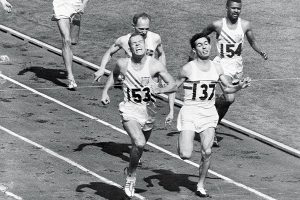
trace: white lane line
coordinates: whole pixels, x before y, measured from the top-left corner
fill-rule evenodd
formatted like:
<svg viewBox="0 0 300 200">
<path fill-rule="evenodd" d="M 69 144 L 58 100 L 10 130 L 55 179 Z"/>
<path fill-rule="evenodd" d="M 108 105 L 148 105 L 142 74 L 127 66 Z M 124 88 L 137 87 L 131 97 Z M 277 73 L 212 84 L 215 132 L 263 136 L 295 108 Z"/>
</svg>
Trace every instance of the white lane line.
<svg viewBox="0 0 300 200">
<path fill-rule="evenodd" d="M 8 187 L 4 185 L 1 184 L 0 187 L 0 191 L 6 195 L 6 196 L 11 197 L 17 200 L 23 200 L 23 198 L 14 194 L 14 193 L 8 191 Z"/>
<path fill-rule="evenodd" d="M 267 137 L 263 135 L 246 128 L 234 123 L 229 121 L 225 119 L 222 119 L 222 123 L 223 125 L 231 128 L 249 136 L 250 137 L 255 138 L 259 140 L 267 143 L 270 144 L 276 148 L 280 149 L 299 158 L 300 158 L 300 151 L 284 144 Z"/>
<path fill-rule="evenodd" d="M 61 87 L 46 87 L 34 88 L 32 89 L 39 90 L 64 90 L 67 88 L 65 87 L 59 86 Z M 1 89 L 0 92 L 4 92 L 19 91 L 28 91 L 27 89 L 23 88 L 12 88 L 6 87 L 10 89 Z M 106 86 L 102 85 L 96 85 L 92 86 L 79 86 L 75 88 L 77 89 L 94 88 L 98 89 L 99 88 L 103 88 Z M 115 84 L 113 85 L 111 86 L 113 87 L 122 86 L 119 84 Z M 1 70 L 0 72 L 1 74 Z"/>
<path fill-rule="evenodd" d="M 0 125 L 0 130 L 4 131 L 9 134 L 22 140 L 42 150 L 51 155 L 68 163 L 73 166 L 78 168 L 83 171 L 97 178 L 101 181 L 107 184 L 123 189 L 124 188 L 120 185 L 106 178 L 105 178 L 90 170 L 77 163 L 66 157 L 62 156 L 59 154 L 43 146 L 16 133 Z M 144 199 L 146 198 L 138 194 L 135 194 L 136 197 L 142 200 L 146 200 Z M 7 196 L 8 195 L 8 191 L 6 191 Z M 0 186 L 0 191 L 2 191 L 1 187 Z"/>
<path fill-rule="evenodd" d="M 255 82 L 264 81 L 281 81 L 296 80 L 300 80 L 300 78 L 298 77 L 294 77 L 296 78 L 276 78 L 262 79 L 254 79 L 250 81 L 257 81 Z"/>
<path fill-rule="evenodd" d="M 300 158 L 300 151 L 278 142 L 261 134 L 255 132 L 248 129 L 240 126 L 228 121 L 229 120 L 222 119 L 221 124 L 226 125 L 224 126 L 229 126 L 235 130 L 241 131 L 242 133 L 271 145 L 272 146 L 276 148 L 284 151 L 290 154 Z M 19 32 L 5 26 L 1 25 L 0 26 L 0 31 L 10 34 L 15 37 L 20 39 L 23 40 L 27 41 L 32 44 L 38 46 L 47 50 L 55 54 L 61 55 L 61 50 L 46 43 L 38 40 Z M 98 65 L 94 64 L 76 56 L 73 56 L 73 61 L 92 69 L 97 70 L 100 68 Z M 261 79 L 251 80 L 254 81 L 265 81 L 288 80 L 296 80 L 300 79 L 299 77 L 295 77 L 297 78 L 277 79 Z M 175 104 L 179 106 L 182 106 L 183 102 L 177 99 L 175 99 Z M 162 94 L 157 95 L 167 101 L 168 97 L 169 96 Z M 110 71 L 106 69 L 105 70 L 105 74 L 109 75 Z"/>
<path fill-rule="evenodd" d="M 31 88 L 2 74 L 0 74 L 0 78 L 1 77 L 24 88 L 28 89 L 28 90 L 37 94 L 60 105 L 71 110 L 98 122 L 115 130 L 119 132 L 127 135 L 126 131 L 123 130 L 98 118 L 72 107 L 58 100 L 46 95 Z M 244 189 L 257 195 L 265 199 L 270 200 L 275 200 L 275 199 L 254 189 L 247 186 L 243 184 L 236 182 L 233 180 L 218 173 L 211 170 L 208 172 L 226 181 Z M 154 144 L 150 142 L 147 142 L 148 145 L 161 151 L 173 157 L 177 158 L 181 160 L 179 156 Z M 187 161 L 185 160 L 184 162 L 188 163 L 198 168 L 199 168 L 199 165 L 191 161 Z"/>
</svg>

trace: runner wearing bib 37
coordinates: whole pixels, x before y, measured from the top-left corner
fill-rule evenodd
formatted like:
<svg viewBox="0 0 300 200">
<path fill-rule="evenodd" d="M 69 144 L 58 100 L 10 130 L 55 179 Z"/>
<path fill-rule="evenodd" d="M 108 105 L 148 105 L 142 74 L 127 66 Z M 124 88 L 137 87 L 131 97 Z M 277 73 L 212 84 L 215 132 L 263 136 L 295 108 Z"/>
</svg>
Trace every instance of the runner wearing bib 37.
<svg viewBox="0 0 300 200">
<path fill-rule="evenodd" d="M 250 83 L 250 79 L 248 78 L 240 81 L 237 85 L 233 85 L 226 79 L 221 65 L 209 59 L 211 47 L 210 42 L 210 38 L 200 33 L 193 36 L 190 42 L 191 47 L 196 57 L 196 58 L 183 66 L 176 81 L 177 88 L 183 84 L 184 94 L 184 103 L 178 115 L 177 124 L 177 128 L 180 132 L 178 140 L 178 154 L 183 159 L 190 159 L 192 155 L 194 139 L 196 133 L 200 135 L 201 157 L 201 163 L 199 169 L 199 180 L 197 186 L 196 195 L 202 197 L 208 197 L 209 195 L 204 188 L 204 183 L 210 164 L 213 141 L 215 135 L 215 131 L 218 121 L 218 114 L 215 105 L 215 88 L 217 83 L 221 82 L 224 86 L 224 93 L 234 93 L 241 89 L 248 87 Z M 175 94 L 171 94 L 170 100 L 173 110 L 175 98 Z"/>
</svg>

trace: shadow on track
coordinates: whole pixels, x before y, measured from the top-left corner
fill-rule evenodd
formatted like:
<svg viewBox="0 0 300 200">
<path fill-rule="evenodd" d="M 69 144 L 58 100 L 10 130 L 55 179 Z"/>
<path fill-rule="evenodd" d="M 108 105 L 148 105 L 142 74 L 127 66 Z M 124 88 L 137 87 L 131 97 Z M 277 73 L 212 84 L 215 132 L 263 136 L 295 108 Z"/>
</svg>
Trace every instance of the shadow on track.
<svg viewBox="0 0 300 200">
<path fill-rule="evenodd" d="M 67 84 L 64 83 L 59 80 L 60 79 L 67 79 L 67 73 L 65 70 L 57 69 L 49 69 L 42 67 L 36 66 L 32 66 L 22 70 L 17 74 L 19 75 L 23 75 L 28 72 L 30 72 L 34 73 L 36 77 L 42 79 L 47 80 L 55 84 L 56 85 L 64 87 L 67 87 Z"/>
</svg>

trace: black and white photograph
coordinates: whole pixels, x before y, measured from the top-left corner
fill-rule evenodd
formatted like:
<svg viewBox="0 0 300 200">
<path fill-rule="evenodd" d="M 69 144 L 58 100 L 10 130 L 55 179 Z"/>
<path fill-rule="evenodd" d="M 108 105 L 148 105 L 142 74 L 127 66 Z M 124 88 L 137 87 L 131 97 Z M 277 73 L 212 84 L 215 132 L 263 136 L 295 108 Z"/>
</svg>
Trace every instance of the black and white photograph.
<svg viewBox="0 0 300 200">
<path fill-rule="evenodd" d="M 0 161 L 0 200 L 196 200 L 201 199 L 224 200 L 300 200 L 300 69 L 300 2 L 295 0 L 87 0 L 0 0 Z"/>
</svg>

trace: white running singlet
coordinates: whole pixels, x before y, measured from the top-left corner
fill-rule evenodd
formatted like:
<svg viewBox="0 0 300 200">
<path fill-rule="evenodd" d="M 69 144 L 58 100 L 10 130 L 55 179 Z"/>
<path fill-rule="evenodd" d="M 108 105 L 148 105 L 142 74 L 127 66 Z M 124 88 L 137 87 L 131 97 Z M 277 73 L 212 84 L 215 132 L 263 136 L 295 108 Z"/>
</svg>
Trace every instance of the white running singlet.
<svg viewBox="0 0 300 200">
<path fill-rule="evenodd" d="M 241 19 L 239 18 L 238 20 L 236 29 L 229 29 L 226 22 L 226 18 L 223 18 L 223 23 L 220 35 L 217 39 L 217 47 L 219 54 L 220 58 L 234 58 L 241 57 L 241 54 L 244 41 L 244 33 L 241 24 Z"/>
<path fill-rule="evenodd" d="M 214 64 L 214 62 L 210 61 L 210 65 L 211 65 L 210 69 L 206 72 L 199 69 L 194 60 L 194 61 L 189 62 L 191 63 L 191 72 L 187 80 L 183 83 L 184 95 L 184 105 L 197 105 L 204 108 L 209 108 L 214 106 L 215 102 L 215 89 L 217 82 L 219 78 L 219 75 L 216 70 Z"/>
</svg>

